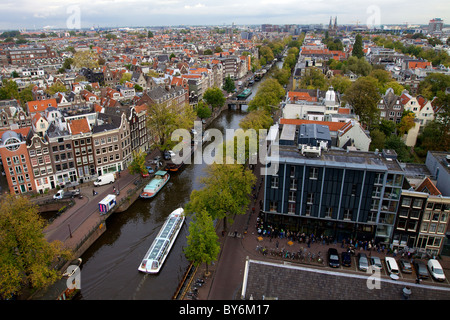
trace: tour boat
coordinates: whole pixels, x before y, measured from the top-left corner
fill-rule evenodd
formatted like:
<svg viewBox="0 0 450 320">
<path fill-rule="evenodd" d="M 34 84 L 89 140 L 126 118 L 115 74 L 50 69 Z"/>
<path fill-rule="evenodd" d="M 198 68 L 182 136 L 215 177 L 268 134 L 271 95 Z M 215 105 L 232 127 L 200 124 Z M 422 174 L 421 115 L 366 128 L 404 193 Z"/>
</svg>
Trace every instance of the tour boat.
<svg viewBox="0 0 450 320">
<path fill-rule="evenodd" d="M 167 182 L 170 178 L 170 175 L 166 172 L 168 171 L 161 171 L 161 170 L 156 172 L 154 178 L 144 187 L 143 191 L 140 195 L 141 198 L 151 198 L 155 196 L 159 191 Z"/>
<path fill-rule="evenodd" d="M 163 226 L 154 240 L 151 246 L 145 255 L 138 269 L 140 272 L 155 274 L 159 272 L 173 245 L 183 225 L 185 218 L 183 208 L 178 208 L 171 213 L 167 218 Z"/>
<path fill-rule="evenodd" d="M 244 99 L 251 95 L 252 92 L 250 88 L 249 90 L 248 88 L 244 90 L 244 91 L 237 95 L 237 99 Z"/>
</svg>

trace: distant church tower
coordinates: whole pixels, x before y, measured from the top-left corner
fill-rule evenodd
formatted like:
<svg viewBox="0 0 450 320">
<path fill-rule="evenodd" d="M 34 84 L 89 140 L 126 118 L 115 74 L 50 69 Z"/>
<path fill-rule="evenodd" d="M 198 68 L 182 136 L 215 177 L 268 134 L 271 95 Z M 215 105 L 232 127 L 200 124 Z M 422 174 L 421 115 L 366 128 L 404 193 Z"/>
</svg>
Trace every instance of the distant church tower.
<svg viewBox="0 0 450 320">
<path fill-rule="evenodd" d="M 330 17 L 330 23 L 329 21 L 328 32 L 329 36 L 335 36 L 337 33 L 338 28 L 337 25 L 337 15 L 334 20 L 334 22 L 332 17 Z"/>
</svg>

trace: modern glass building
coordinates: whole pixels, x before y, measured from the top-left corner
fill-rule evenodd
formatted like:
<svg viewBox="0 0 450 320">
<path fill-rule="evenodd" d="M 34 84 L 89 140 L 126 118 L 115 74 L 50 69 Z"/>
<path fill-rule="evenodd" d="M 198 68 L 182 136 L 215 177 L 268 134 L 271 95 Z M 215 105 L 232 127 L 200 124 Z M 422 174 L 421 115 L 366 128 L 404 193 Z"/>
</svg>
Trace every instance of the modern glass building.
<svg viewBox="0 0 450 320">
<path fill-rule="evenodd" d="M 393 151 L 371 152 L 337 149 L 330 149 L 328 126 L 302 125 L 294 128 L 289 125 L 283 125 L 280 135 L 277 153 L 272 145 L 267 161 L 267 169 L 278 162 L 278 172 L 265 175 L 264 196 L 262 213 L 267 223 L 292 231 L 308 234 L 331 236 L 338 241 L 350 238 L 370 240 L 387 244 L 391 238 L 402 188 L 404 175 Z"/>
</svg>

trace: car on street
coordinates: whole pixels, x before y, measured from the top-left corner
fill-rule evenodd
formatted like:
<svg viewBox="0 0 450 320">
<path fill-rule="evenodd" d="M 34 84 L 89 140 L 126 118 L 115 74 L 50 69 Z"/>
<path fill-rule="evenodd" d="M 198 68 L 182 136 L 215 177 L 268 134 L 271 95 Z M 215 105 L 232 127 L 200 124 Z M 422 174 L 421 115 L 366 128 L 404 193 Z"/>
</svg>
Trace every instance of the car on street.
<svg viewBox="0 0 450 320">
<path fill-rule="evenodd" d="M 350 267 L 351 265 L 351 254 L 348 252 L 342 252 L 341 257 L 341 262 L 343 266 Z"/>
<path fill-rule="evenodd" d="M 358 253 L 358 269 L 362 271 L 367 271 L 368 269 L 369 263 L 367 257 L 365 253 Z"/>
<path fill-rule="evenodd" d="M 328 258 L 329 266 L 334 268 L 338 268 L 340 266 L 339 257 L 338 251 L 334 248 L 330 248 L 328 251 Z"/>
<path fill-rule="evenodd" d="M 405 273 L 409 274 L 412 273 L 412 268 L 411 264 L 408 260 L 404 259 L 400 259 L 399 262 L 399 266 L 402 272 Z"/>
<path fill-rule="evenodd" d="M 442 267 L 439 262 L 435 259 L 430 259 L 429 261 L 428 259 L 427 265 L 429 272 L 434 280 L 439 281 L 445 281 L 446 278 Z"/>
<path fill-rule="evenodd" d="M 373 255 L 370 259 L 371 266 L 374 266 L 372 267 L 378 270 L 382 270 L 383 268 L 382 263 L 379 257 L 374 256 Z"/>
<path fill-rule="evenodd" d="M 427 279 L 429 278 L 429 274 L 426 266 L 425 263 L 419 260 L 418 260 L 414 262 L 414 266 L 416 273 L 417 277 L 421 279 Z"/>
</svg>

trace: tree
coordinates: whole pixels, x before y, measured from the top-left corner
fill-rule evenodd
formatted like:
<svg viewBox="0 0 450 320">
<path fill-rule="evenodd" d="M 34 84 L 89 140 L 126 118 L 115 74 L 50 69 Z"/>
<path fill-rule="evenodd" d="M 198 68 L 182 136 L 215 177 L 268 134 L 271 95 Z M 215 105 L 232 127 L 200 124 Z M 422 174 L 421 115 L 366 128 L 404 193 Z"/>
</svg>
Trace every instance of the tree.
<svg viewBox="0 0 450 320">
<path fill-rule="evenodd" d="M 317 68 L 313 67 L 307 69 L 306 75 L 302 78 L 301 82 L 300 87 L 304 89 L 315 89 L 326 90 L 328 86 L 327 83 L 325 76 L 321 70 Z"/>
<path fill-rule="evenodd" d="M 196 109 L 197 116 L 201 119 L 209 118 L 211 116 L 212 112 L 210 108 L 202 101 L 200 101 L 197 106 Z"/>
<path fill-rule="evenodd" d="M 174 104 L 169 105 L 167 104 L 152 104 L 148 109 L 147 126 L 151 134 L 153 142 L 157 148 L 158 148 L 162 151 L 168 150 L 174 146 L 178 141 L 171 141 L 170 138 L 174 130 L 179 129 L 184 129 L 188 130 L 193 127 L 194 122 L 196 118 L 196 114 L 193 109 L 189 105 L 181 106 L 181 107 Z"/>
<path fill-rule="evenodd" d="M 57 241 L 50 243 L 45 239 L 43 231 L 46 222 L 39 216 L 37 208 L 26 197 L 11 195 L 5 195 L 0 204 L 0 298 L 8 298 L 12 295 L 21 294 L 23 287 L 30 287 L 34 289 L 40 289 L 51 284 L 60 278 L 60 273 L 54 266 L 62 259 L 67 260 L 71 258 L 71 252 L 63 248 L 61 242 Z"/>
<path fill-rule="evenodd" d="M 345 95 L 343 98 L 344 101 L 352 106 L 355 113 L 360 117 L 361 121 L 369 126 L 369 127 L 378 120 L 379 112 L 377 106 L 379 99 L 379 95 L 378 90 L 376 86 L 372 80 L 368 79 L 370 77 L 363 77 L 357 79 L 347 90 Z"/>
<path fill-rule="evenodd" d="M 224 90 L 229 93 L 233 92 L 235 90 L 235 86 L 234 82 L 229 75 L 225 78 L 225 81 L 223 87 Z"/>
<path fill-rule="evenodd" d="M 271 116 L 264 110 L 256 110 L 250 112 L 240 121 L 239 126 L 244 130 L 253 129 L 257 131 L 258 133 L 260 129 L 269 129 L 272 124 L 273 124 L 273 120 Z"/>
<path fill-rule="evenodd" d="M 352 52 L 352 56 L 357 56 L 355 57 L 360 58 L 364 57 L 364 55 L 362 43 L 362 38 L 360 34 L 357 34 L 355 38 L 355 43 L 354 41 Z"/>
<path fill-rule="evenodd" d="M 285 91 L 278 81 L 276 79 L 270 78 L 263 82 L 259 87 L 257 92 L 251 101 L 250 101 L 248 110 L 251 111 L 261 109 L 265 110 L 270 113 L 272 109 L 278 106 L 285 94 Z"/>
<path fill-rule="evenodd" d="M 441 73 L 429 73 L 419 84 L 419 93 L 425 96 L 427 99 L 431 100 L 438 95 L 438 92 L 445 92 L 446 88 L 450 87 L 450 75 L 446 75 Z"/>
<path fill-rule="evenodd" d="M 414 158 L 411 155 L 408 150 L 408 148 L 400 137 L 396 135 L 391 135 L 386 139 L 385 144 L 385 148 L 388 149 L 394 149 L 397 154 L 397 159 L 402 162 L 413 162 Z"/>
<path fill-rule="evenodd" d="M 374 151 L 376 149 L 380 150 L 384 149 L 384 146 L 386 137 L 384 133 L 380 130 L 379 129 L 375 129 L 370 132 L 371 142 L 369 148 L 370 151 Z"/>
<path fill-rule="evenodd" d="M 45 92 L 51 96 L 52 96 L 56 93 L 61 92 L 66 92 L 67 90 L 67 89 L 63 84 L 59 82 L 55 82 L 54 84 L 46 89 Z"/>
<path fill-rule="evenodd" d="M 226 99 L 223 94 L 222 90 L 217 87 L 212 87 L 214 88 L 208 88 L 205 92 L 203 96 L 203 98 L 206 102 L 207 104 L 211 105 L 212 109 L 219 108 L 223 106 L 226 100 Z"/>
<path fill-rule="evenodd" d="M 133 158 L 132 156 L 132 160 L 128 167 L 130 174 L 142 174 L 146 172 L 146 168 L 145 163 L 146 154 L 142 151 L 136 151 L 136 150 L 132 152 Z"/>
<path fill-rule="evenodd" d="M 227 218 L 232 225 L 234 215 L 244 215 L 250 202 L 250 195 L 256 179 L 252 172 L 239 164 L 233 163 L 222 164 L 214 163 L 206 167 L 206 176 L 199 180 L 205 186 L 201 189 L 192 191 L 190 197 L 190 201 L 186 204 L 185 209 L 188 214 L 192 214 L 205 210 L 210 214 L 213 220 L 218 219 L 223 219 L 223 228 L 227 231 Z"/>
<path fill-rule="evenodd" d="M 122 84 L 126 82 L 131 80 L 132 74 L 128 72 L 124 72 L 126 73 L 123 73 L 121 79 L 120 78 L 120 83 Z"/>
<path fill-rule="evenodd" d="M 402 136 L 407 133 L 408 133 L 409 130 L 415 126 L 415 121 L 414 123 L 415 116 L 414 112 L 410 111 L 404 111 L 400 122 L 397 126 L 399 135 Z"/>
<path fill-rule="evenodd" d="M 91 69 L 98 68 L 98 55 L 92 51 L 88 50 L 84 51 L 78 51 L 74 54 L 73 61 L 73 66 L 80 69 L 84 67 Z"/>
<path fill-rule="evenodd" d="M 346 73 L 350 71 L 358 75 L 367 76 L 371 73 L 372 69 L 372 68 L 371 64 L 362 57 L 363 58 L 357 58 L 356 56 L 352 56 L 347 59 L 346 64 L 344 64 L 343 69 L 344 73 Z"/>
<path fill-rule="evenodd" d="M 351 86 L 352 82 L 349 78 L 339 74 L 331 78 L 331 84 L 333 87 L 335 91 L 337 91 L 342 94 L 345 94 L 346 90 Z"/>
<path fill-rule="evenodd" d="M 154 36 L 153 32 L 152 31 L 148 31 L 147 36 L 149 38 L 153 38 Z"/>
<path fill-rule="evenodd" d="M 272 77 L 276 79 L 280 84 L 280 85 L 284 86 L 288 84 L 289 83 L 289 79 L 291 74 L 290 69 L 286 68 L 282 67 L 284 68 L 274 70 Z"/>
<path fill-rule="evenodd" d="M 208 265 L 217 260 L 220 249 L 220 244 L 218 241 L 218 237 L 215 231 L 212 218 L 204 208 L 194 214 L 194 219 L 190 222 L 189 229 L 189 234 L 187 237 L 187 246 L 184 250 L 187 259 L 193 262 L 196 266 L 204 262 L 206 266 L 206 274 L 208 274 Z"/>
</svg>

